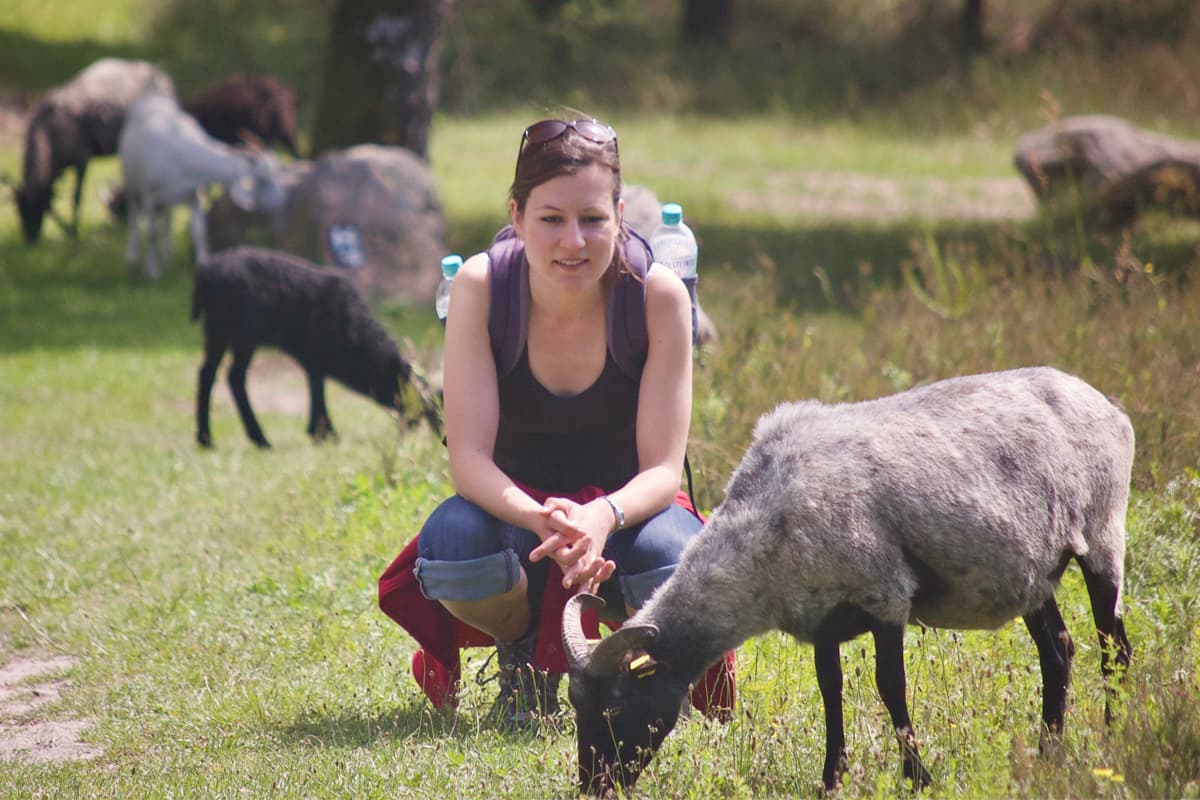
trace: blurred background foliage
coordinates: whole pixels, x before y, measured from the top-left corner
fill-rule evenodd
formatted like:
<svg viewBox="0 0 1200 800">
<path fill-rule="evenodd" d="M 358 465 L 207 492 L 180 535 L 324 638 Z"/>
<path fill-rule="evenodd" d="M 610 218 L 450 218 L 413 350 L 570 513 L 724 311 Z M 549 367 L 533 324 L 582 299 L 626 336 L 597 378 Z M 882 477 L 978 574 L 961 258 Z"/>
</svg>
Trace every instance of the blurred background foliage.
<svg viewBox="0 0 1200 800">
<path fill-rule="evenodd" d="M 554 103 L 616 111 L 721 114 L 770 111 L 819 121 L 834 116 L 927 130 L 1006 126 L 1015 131 L 1041 121 L 1029 99 L 1049 92 L 1067 114 L 1099 108 L 1140 121 L 1169 120 L 1172 125 L 1196 131 L 1200 97 L 1192 78 L 1200 69 L 1200 5 L 1184 0 L 1145 0 L 1136 4 L 1094 0 L 1016 0 L 985 3 L 984 48 L 974 52 L 963 45 L 962 0 L 736 0 L 729 46 L 684 46 L 679 34 L 683 0 L 564 0 L 555 15 L 539 19 L 528 0 L 455 0 L 445 36 L 441 88 L 443 112 L 469 114 Z M 167 67 L 185 94 L 231 70 L 273 71 L 297 86 L 302 109 L 314 98 L 332 0 L 295 3 L 281 0 L 136 0 L 121 4 L 122 13 L 95 13 L 95 0 L 9 0 L 14 4 L 0 25 L 0 85 L 38 91 L 63 81 L 103 54 L 149 58 Z"/>
</svg>

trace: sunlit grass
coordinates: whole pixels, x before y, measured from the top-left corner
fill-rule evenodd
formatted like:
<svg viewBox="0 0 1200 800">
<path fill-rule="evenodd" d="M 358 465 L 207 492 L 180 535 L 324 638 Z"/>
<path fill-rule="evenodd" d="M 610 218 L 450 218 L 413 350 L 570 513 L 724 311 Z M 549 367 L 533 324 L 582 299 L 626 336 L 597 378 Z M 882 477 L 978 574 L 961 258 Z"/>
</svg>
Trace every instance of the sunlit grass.
<svg viewBox="0 0 1200 800">
<path fill-rule="evenodd" d="M 0 29 L 22 32 L 31 37 L 45 41 L 62 42 L 85 39 L 114 44 L 127 43 L 140 37 L 144 31 L 148 4 L 143 0 L 9 0 L 0 23 Z"/>
</svg>

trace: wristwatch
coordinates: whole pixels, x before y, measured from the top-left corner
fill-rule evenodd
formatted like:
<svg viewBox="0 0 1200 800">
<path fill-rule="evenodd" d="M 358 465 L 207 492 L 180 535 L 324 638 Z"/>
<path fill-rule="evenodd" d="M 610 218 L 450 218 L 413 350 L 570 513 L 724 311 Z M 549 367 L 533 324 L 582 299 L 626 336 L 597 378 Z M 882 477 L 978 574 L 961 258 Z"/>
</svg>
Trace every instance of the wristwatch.
<svg viewBox="0 0 1200 800">
<path fill-rule="evenodd" d="M 625 516 L 623 510 L 608 496 L 606 495 L 601 498 L 610 506 L 614 516 L 615 522 L 612 532 L 619 531 L 625 527 Z"/>
</svg>

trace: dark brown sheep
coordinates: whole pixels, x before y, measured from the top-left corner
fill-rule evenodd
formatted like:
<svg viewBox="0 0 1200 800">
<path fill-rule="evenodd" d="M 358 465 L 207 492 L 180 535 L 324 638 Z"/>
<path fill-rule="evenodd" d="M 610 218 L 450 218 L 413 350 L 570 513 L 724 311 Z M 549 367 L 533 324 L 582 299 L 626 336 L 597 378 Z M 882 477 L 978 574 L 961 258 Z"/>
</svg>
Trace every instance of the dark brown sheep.
<svg viewBox="0 0 1200 800">
<path fill-rule="evenodd" d="M 170 78 L 158 68 L 146 62 L 106 58 L 92 64 L 67 83 L 50 91 L 33 111 L 26 130 L 23 163 L 23 183 L 14 191 L 26 243 L 33 244 L 39 240 L 45 215 L 49 213 L 71 234 L 77 233 L 83 183 L 88 163 L 92 157 L 116 154 L 119 135 L 129 108 L 141 92 L 151 84 L 164 93 L 174 96 L 174 87 Z M 52 207 L 54 183 L 66 169 L 73 169 L 76 175 L 72 221 L 69 225 L 54 214 Z"/>
<path fill-rule="evenodd" d="M 196 118 L 209 135 L 228 144 L 242 144 L 248 133 L 266 145 L 278 144 L 294 157 L 300 157 L 296 142 L 297 130 L 294 90 L 274 75 L 234 73 L 219 82 L 204 89 L 183 104 L 184 110 Z"/>
</svg>

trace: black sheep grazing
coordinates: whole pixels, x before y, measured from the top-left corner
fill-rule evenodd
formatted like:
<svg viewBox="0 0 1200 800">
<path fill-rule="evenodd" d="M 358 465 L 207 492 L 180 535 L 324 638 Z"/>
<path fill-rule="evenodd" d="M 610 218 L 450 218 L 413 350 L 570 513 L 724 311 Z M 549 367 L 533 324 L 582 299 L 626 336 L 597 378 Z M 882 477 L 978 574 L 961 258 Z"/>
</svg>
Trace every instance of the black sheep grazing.
<svg viewBox="0 0 1200 800">
<path fill-rule="evenodd" d="M 198 444 L 209 448 L 212 444 L 209 422 L 210 396 L 218 367 L 227 350 L 232 350 L 233 360 L 227 378 L 247 436 L 260 447 L 270 447 L 254 415 L 245 388 L 246 373 L 255 350 L 260 345 L 275 346 L 295 358 L 306 372 L 310 391 L 310 416 L 307 431 L 316 441 L 335 434 L 325 403 L 324 382 L 327 376 L 384 406 L 404 413 L 406 388 L 412 387 L 418 412 L 438 436 L 441 429 L 438 408 L 427 383 L 402 356 L 387 330 L 376 320 L 352 280 L 289 254 L 260 248 L 240 247 L 220 252 L 196 270 L 191 316 L 194 321 L 204 315 L 205 357 L 199 372 L 196 412 Z"/>
<path fill-rule="evenodd" d="M 236 73 L 202 91 L 184 104 L 184 109 L 196 119 L 210 136 L 224 142 L 235 145 L 243 143 L 245 133 L 249 133 L 267 145 L 277 142 L 296 158 L 300 158 L 296 142 L 297 129 L 294 90 L 274 76 Z"/>
<path fill-rule="evenodd" d="M 22 185 L 15 192 L 25 241 L 32 244 L 38 241 L 45 215 L 50 212 L 65 230 L 77 234 L 83 183 L 88 163 L 92 157 L 115 154 L 118 139 L 128 108 L 146 86 L 153 85 L 172 95 L 175 88 L 167 75 L 149 63 L 107 58 L 94 63 L 69 82 L 49 92 L 32 113 L 26 130 Z M 69 226 L 52 213 L 53 184 L 68 167 L 76 174 L 72 222 Z"/>
</svg>

